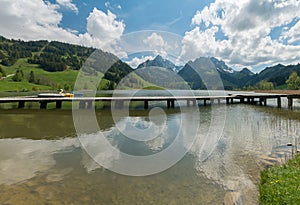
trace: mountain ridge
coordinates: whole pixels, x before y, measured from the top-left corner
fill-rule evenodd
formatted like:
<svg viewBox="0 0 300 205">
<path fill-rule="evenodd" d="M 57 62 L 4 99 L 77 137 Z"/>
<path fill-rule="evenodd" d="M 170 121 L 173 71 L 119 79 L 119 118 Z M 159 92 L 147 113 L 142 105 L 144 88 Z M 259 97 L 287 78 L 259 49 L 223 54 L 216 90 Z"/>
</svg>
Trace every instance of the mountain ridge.
<svg viewBox="0 0 300 205">
<path fill-rule="evenodd" d="M 291 73 L 294 71 L 300 76 L 300 64 L 294 65 L 288 65 L 278 64 L 273 66 L 267 67 L 258 73 L 254 73 L 246 67 L 239 71 L 235 70 L 226 64 L 225 62 L 214 57 L 200 57 L 189 61 L 178 71 L 178 75 L 182 77 L 189 85 L 193 89 L 206 89 L 205 82 L 201 79 L 201 75 L 206 75 L 205 72 L 210 72 L 218 71 L 218 73 L 223 82 L 225 89 L 239 89 L 255 85 L 261 81 L 265 80 L 266 81 L 272 82 L 274 86 L 283 86 Z M 204 63 L 202 62 L 207 61 L 203 64 L 209 65 L 210 69 L 205 71 L 205 66 L 201 65 Z M 167 68 L 162 64 L 159 66 L 162 67 Z M 217 73 L 214 73 L 216 78 Z M 207 62 L 210 60 L 211 64 Z M 202 63 L 199 63 L 200 60 Z"/>
<path fill-rule="evenodd" d="M 261 81 L 265 80 L 273 83 L 275 87 L 285 86 L 285 83 L 291 73 L 295 70 L 300 76 L 300 64 L 294 65 L 287 65 L 279 64 L 267 67 L 258 73 L 254 73 L 246 67 L 238 71 L 229 66 L 225 62 L 214 57 L 200 57 L 194 60 L 189 61 L 183 66 L 176 66 L 175 64 L 159 55 L 153 59 L 145 61 L 138 66 L 136 70 L 143 69 L 147 69 L 153 67 L 164 68 L 179 75 L 193 89 L 206 89 L 205 82 L 199 76 L 203 75 L 207 79 L 215 80 L 210 77 L 219 75 L 222 80 L 225 89 L 239 89 L 255 85 Z M 25 77 L 29 75 L 30 69 L 37 71 L 41 69 L 47 72 L 53 72 L 53 76 L 57 72 L 62 72 L 70 70 L 78 71 L 86 60 L 97 49 L 53 41 L 32 41 L 10 40 L 0 36 L 0 63 L 5 73 L 9 75 L 21 68 L 20 65 L 26 65 L 23 69 L 25 69 Z M 86 74 L 102 77 L 107 80 L 104 84 L 110 85 L 110 88 L 115 87 L 122 78 L 135 70 L 129 66 L 114 55 L 100 50 L 99 53 L 107 64 L 104 67 L 112 66 L 106 70 L 101 70 L 101 66 L 95 66 L 94 70 L 86 66 L 83 70 Z M 155 71 L 149 72 L 145 70 L 143 76 L 138 76 L 145 81 L 149 78 L 153 79 L 156 77 L 162 78 L 163 77 L 167 78 L 174 75 L 171 73 L 164 72 L 160 69 L 162 76 L 155 76 Z M 53 77 L 52 80 L 42 76 L 40 79 L 36 79 L 40 76 L 35 76 L 35 83 L 52 86 L 57 78 Z M 172 79 L 166 79 L 163 85 L 168 83 L 176 85 L 178 83 L 172 81 Z M 132 79 L 128 81 L 129 85 L 137 80 Z M 73 84 L 73 80 L 65 83 Z M 23 64 L 17 62 L 22 59 Z M 182 87 L 182 81 L 178 84 Z M 51 75 L 46 73 L 47 76 Z M 111 63 L 117 63 L 114 65 Z"/>
</svg>

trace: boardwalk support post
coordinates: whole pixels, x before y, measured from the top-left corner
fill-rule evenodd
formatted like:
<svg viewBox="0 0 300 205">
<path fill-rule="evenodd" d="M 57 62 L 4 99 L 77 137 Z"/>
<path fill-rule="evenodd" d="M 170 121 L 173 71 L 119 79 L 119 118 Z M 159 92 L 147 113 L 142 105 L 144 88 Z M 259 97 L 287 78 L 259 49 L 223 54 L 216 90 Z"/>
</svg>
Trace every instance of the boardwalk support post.
<svg viewBox="0 0 300 205">
<path fill-rule="evenodd" d="M 87 109 L 92 109 L 92 107 L 93 101 L 89 100 L 88 102 L 87 100 Z"/>
<path fill-rule="evenodd" d="M 40 104 L 40 109 L 47 109 L 47 102 L 43 101 L 41 101 Z"/>
<path fill-rule="evenodd" d="M 171 107 L 171 103 L 170 100 L 167 100 L 167 108 L 170 108 Z"/>
<path fill-rule="evenodd" d="M 265 97 L 263 98 L 264 106 L 267 106 L 267 98 Z"/>
<path fill-rule="evenodd" d="M 194 101 L 193 99 L 193 106 L 196 106 L 197 102 L 196 98 Z"/>
<path fill-rule="evenodd" d="M 85 109 L 86 107 L 86 101 L 80 101 L 79 104 L 79 109 Z"/>
<path fill-rule="evenodd" d="M 20 109 L 25 107 L 25 102 L 23 101 L 19 101 L 18 106 L 19 110 Z"/>
<path fill-rule="evenodd" d="M 62 101 L 56 101 L 56 109 L 61 109 L 62 107 Z"/>
<path fill-rule="evenodd" d="M 171 100 L 171 108 L 174 108 L 175 106 L 175 100 Z"/>
<path fill-rule="evenodd" d="M 116 100 L 115 103 L 115 108 L 118 109 L 123 109 L 124 103 L 124 101 L 122 100 Z"/>
<path fill-rule="evenodd" d="M 288 97 L 288 109 L 292 110 L 293 108 L 293 98 L 292 97 Z"/>
<path fill-rule="evenodd" d="M 263 98 L 261 97 L 260 96 L 259 101 L 259 102 L 262 107 L 263 103 Z"/>
<path fill-rule="evenodd" d="M 148 109 L 149 107 L 149 102 L 150 101 L 146 100 L 144 102 L 144 109 Z"/>
<path fill-rule="evenodd" d="M 229 104 L 230 103 L 230 99 L 228 98 L 226 98 L 226 104 Z"/>
<path fill-rule="evenodd" d="M 280 108 L 281 108 L 281 97 L 277 97 L 277 107 Z"/>
</svg>

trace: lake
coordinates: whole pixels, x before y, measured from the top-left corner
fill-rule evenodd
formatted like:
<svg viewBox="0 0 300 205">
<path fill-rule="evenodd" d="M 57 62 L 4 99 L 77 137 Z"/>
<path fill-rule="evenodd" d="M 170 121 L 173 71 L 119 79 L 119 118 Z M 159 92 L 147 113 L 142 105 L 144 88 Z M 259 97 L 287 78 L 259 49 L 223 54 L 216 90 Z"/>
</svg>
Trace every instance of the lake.
<svg viewBox="0 0 300 205">
<path fill-rule="evenodd" d="M 275 163 L 282 163 L 291 157 L 292 147 L 288 147 L 287 143 L 296 143 L 300 133 L 300 116 L 298 111 L 281 110 L 273 107 L 271 102 L 269 107 L 265 107 L 241 104 L 223 105 L 192 107 L 169 109 L 157 109 L 157 113 L 150 110 L 131 110 L 128 117 L 121 111 L 112 112 L 108 110 L 96 110 L 95 117 L 99 126 L 99 130 L 78 133 L 71 110 L 48 110 L 28 109 L 20 110 L 14 109 L 0 110 L 0 204 L 134 204 L 220 204 L 234 201 L 245 204 L 258 204 L 258 188 L 261 170 Z M 112 146 L 131 156 L 150 156 L 169 148 L 175 140 L 174 136 L 178 137 L 185 146 L 189 141 L 185 139 L 191 135 L 193 141 L 187 152 L 170 167 L 160 172 L 144 176 L 130 176 L 118 173 L 118 161 L 123 157 L 108 156 L 106 151 L 98 160 L 110 160 L 102 166 L 95 162 L 91 157 L 93 153 L 88 149 L 94 147 L 99 140 L 96 134 L 101 132 Z M 124 133 L 131 132 L 132 126 L 144 130 L 150 140 L 138 141 L 128 138 Z M 91 115 L 90 111 L 82 111 L 82 120 Z M 104 152 L 107 148 L 99 144 L 98 149 Z M 145 173 L 141 166 L 137 173 Z M 89 139 L 88 143 L 95 143 L 95 145 L 86 143 L 84 139 Z M 198 129 L 194 129 L 194 125 L 199 125 Z M 152 125 L 155 129 L 150 132 Z M 149 133 L 153 133 L 152 139 Z"/>
</svg>

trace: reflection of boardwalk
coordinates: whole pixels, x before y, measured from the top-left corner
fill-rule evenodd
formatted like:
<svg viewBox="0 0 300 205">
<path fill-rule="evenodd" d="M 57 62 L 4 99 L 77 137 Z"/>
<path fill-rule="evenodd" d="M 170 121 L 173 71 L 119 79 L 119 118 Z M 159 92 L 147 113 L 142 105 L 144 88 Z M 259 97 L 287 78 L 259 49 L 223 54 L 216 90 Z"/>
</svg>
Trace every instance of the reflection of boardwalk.
<svg viewBox="0 0 300 205">
<path fill-rule="evenodd" d="M 143 96 L 125 97 L 82 97 L 68 98 L 64 97 L 50 98 L 26 97 L 8 97 L 0 98 L 0 103 L 18 103 L 18 108 L 24 108 L 26 102 L 40 102 L 40 109 L 46 109 L 48 103 L 56 103 L 56 108 L 58 109 L 62 108 L 62 102 L 78 102 L 80 109 L 92 108 L 93 102 L 99 102 L 97 101 L 108 102 L 113 102 L 116 108 L 122 108 L 125 102 L 139 101 L 144 103 L 144 108 L 148 110 L 149 102 L 154 101 L 158 102 L 165 101 L 168 108 L 175 108 L 175 102 L 186 101 L 186 106 L 196 106 L 198 102 L 202 102 L 205 107 L 208 104 L 224 103 L 228 104 L 237 103 L 242 103 L 257 104 L 267 106 L 267 99 L 277 99 L 277 107 L 281 109 L 281 102 L 282 98 L 288 98 L 288 108 L 291 109 L 293 108 L 293 99 L 300 99 L 300 95 L 272 94 L 244 94 L 240 95 L 215 96 L 151 96 L 147 97 Z"/>
</svg>

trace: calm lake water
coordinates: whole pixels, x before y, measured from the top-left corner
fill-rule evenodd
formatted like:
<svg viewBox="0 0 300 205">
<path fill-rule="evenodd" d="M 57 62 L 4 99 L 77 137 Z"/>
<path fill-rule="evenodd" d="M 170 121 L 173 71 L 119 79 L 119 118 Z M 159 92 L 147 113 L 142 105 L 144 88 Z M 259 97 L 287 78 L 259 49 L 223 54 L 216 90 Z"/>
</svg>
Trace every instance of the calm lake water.
<svg viewBox="0 0 300 205">
<path fill-rule="evenodd" d="M 290 142 L 294 143 L 300 135 L 300 115 L 299 111 L 278 110 L 277 108 L 235 104 L 226 106 L 219 105 L 203 107 L 199 107 L 199 129 L 192 147 L 180 161 L 170 168 L 160 173 L 142 177 L 136 177 L 121 175 L 108 170 L 95 163 L 82 147 L 75 131 L 71 110 L 14 110 L 0 110 L 0 204 L 129 204 L 220 204 L 234 199 L 241 204 L 258 204 L 257 189 L 259 182 L 260 170 L 275 163 L 282 163 L 291 156 L 291 148 L 285 145 Z M 109 110 L 96 110 L 96 117 L 101 129 L 117 148 L 129 154 L 147 155 L 161 151 L 173 142 L 172 133 L 178 133 L 178 121 L 183 119 L 187 121 L 195 119 L 194 107 L 182 109 L 165 109 L 166 117 L 164 126 L 165 130 L 159 134 L 159 138 L 143 143 L 135 143 L 118 133 L 117 125 L 132 123 L 138 127 L 150 125 L 149 111 L 139 110 L 132 110 L 126 118 L 121 115 L 114 121 Z M 212 123 L 215 116 L 225 114 L 225 124 Z M 185 126 L 189 131 L 189 123 L 182 123 L 181 126 Z M 214 134 L 219 135 L 214 139 Z M 85 135 L 93 135 L 93 132 Z"/>
</svg>

